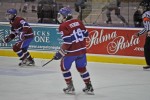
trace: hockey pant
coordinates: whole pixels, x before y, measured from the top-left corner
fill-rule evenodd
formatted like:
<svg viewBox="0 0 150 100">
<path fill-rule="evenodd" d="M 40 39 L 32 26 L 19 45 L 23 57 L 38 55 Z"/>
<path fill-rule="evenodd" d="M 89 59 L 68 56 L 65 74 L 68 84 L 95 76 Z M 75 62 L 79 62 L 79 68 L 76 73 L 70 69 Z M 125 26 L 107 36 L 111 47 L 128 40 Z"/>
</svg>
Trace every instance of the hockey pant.
<svg viewBox="0 0 150 100">
<path fill-rule="evenodd" d="M 14 46 L 13 44 L 13 51 L 16 52 L 16 53 L 20 59 L 21 60 L 23 60 L 27 58 L 27 59 L 31 60 L 32 58 L 29 52 L 28 53 L 28 48 L 30 44 L 30 43 L 33 39 L 34 38 L 31 38 L 21 41 L 16 42 Z"/>
<path fill-rule="evenodd" d="M 150 65 L 150 37 L 147 36 L 145 41 L 144 50 L 144 54 L 147 65 Z"/>
<path fill-rule="evenodd" d="M 72 76 L 70 70 L 71 67 L 73 62 L 75 62 L 75 65 L 77 70 L 80 74 L 81 77 L 85 83 L 85 84 L 89 82 L 90 81 L 90 77 L 89 73 L 86 68 L 87 63 L 86 56 L 84 53 L 83 55 L 77 56 L 67 56 L 63 57 L 63 59 L 61 61 L 61 68 L 63 75 L 64 78 L 67 84 L 69 84 L 72 80 Z"/>
</svg>

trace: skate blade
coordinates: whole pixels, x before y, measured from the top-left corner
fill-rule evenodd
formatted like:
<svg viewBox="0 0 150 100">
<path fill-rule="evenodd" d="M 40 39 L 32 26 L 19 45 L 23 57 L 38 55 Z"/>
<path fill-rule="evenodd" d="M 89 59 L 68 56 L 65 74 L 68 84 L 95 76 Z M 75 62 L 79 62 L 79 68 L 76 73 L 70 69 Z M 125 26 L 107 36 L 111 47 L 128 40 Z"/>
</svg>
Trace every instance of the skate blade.
<svg viewBox="0 0 150 100">
<path fill-rule="evenodd" d="M 144 69 L 143 67 L 143 71 L 150 71 L 150 67 L 149 69 Z"/>
<path fill-rule="evenodd" d="M 75 91 L 66 92 L 64 91 L 65 94 L 74 95 L 75 95 Z"/>
<path fill-rule="evenodd" d="M 147 70 L 150 69 L 150 67 L 143 67 L 143 70 Z"/>
<path fill-rule="evenodd" d="M 35 64 L 28 64 L 25 66 L 35 66 Z"/>
<path fill-rule="evenodd" d="M 31 67 L 35 67 L 37 65 L 27 65 L 25 64 L 18 67 L 28 68 Z"/>
<path fill-rule="evenodd" d="M 26 64 L 22 64 L 17 66 L 22 67 L 26 66 Z"/>
<path fill-rule="evenodd" d="M 94 92 L 91 92 L 87 91 L 89 92 L 84 92 L 85 94 L 90 95 L 95 95 Z"/>
</svg>

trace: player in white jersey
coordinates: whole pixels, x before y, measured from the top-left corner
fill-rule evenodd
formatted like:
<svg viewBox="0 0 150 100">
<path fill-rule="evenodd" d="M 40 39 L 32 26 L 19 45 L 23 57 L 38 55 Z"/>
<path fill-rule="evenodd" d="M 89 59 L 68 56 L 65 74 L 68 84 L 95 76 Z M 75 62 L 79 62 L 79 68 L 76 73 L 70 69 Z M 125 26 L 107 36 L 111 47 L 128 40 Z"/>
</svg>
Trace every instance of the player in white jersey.
<svg viewBox="0 0 150 100">
<path fill-rule="evenodd" d="M 150 1 L 146 2 L 142 2 L 139 7 L 141 11 L 142 13 L 143 11 L 142 20 L 143 18 L 143 23 L 144 27 L 143 30 L 142 30 L 135 34 L 137 36 L 139 36 L 143 34 L 146 34 L 146 38 L 144 48 L 144 54 L 147 66 L 144 66 L 143 69 L 149 69 L 150 67 Z"/>
</svg>

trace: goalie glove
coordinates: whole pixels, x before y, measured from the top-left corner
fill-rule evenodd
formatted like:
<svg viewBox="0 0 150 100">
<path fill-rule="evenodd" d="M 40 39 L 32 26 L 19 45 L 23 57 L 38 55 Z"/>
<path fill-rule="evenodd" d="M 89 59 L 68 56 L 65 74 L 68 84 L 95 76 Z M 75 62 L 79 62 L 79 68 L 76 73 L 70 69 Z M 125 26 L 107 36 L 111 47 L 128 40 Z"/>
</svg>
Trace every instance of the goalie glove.
<svg viewBox="0 0 150 100">
<path fill-rule="evenodd" d="M 54 58 L 53 56 L 54 60 L 58 60 L 61 59 L 64 55 L 65 57 L 66 52 L 63 50 L 61 49 L 56 52 Z"/>
</svg>

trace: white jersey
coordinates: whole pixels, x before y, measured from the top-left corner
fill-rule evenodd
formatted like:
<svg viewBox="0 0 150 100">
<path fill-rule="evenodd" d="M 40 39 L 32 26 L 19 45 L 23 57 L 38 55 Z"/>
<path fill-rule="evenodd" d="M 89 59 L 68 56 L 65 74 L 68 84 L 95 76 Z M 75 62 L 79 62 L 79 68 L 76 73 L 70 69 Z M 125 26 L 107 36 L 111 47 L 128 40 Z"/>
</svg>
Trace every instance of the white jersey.
<svg viewBox="0 0 150 100">
<path fill-rule="evenodd" d="M 146 11 L 142 16 L 143 21 L 144 29 L 138 32 L 139 34 L 140 35 L 145 33 L 146 32 L 150 31 L 150 11 Z"/>
</svg>

